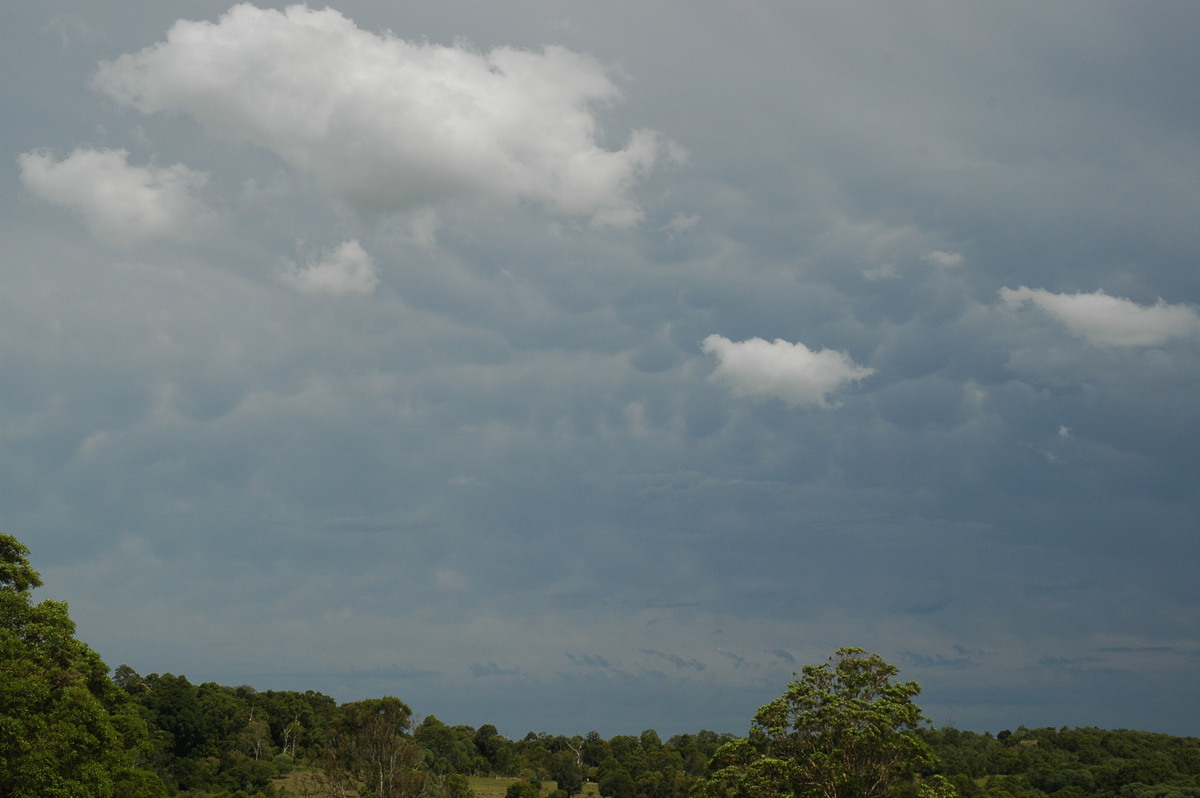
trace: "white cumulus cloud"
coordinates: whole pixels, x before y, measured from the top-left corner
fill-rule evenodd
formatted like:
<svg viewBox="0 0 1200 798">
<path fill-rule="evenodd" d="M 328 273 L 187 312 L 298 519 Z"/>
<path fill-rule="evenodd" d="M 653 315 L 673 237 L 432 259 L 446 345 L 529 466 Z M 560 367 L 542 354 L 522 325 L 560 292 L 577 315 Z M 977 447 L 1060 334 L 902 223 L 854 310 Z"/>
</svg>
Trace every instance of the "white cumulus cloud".
<svg viewBox="0 0 1200 798">
<path fill-rule="evenodd" d="M 212 215 L 197 195 L 207 182 L 207 175 L 178 164 L 167 167 L 129 165 L 127 150 L 77 149 L 60 162 L 46 151 L 27 152 L 18 157 L 22 182 L 26 189 L 42 200 L 78 213 L 95 237 L 122 246 L 130 246 L 156 239 L 190 239 L 213 219 Z"/>
<path fill-rule="evenodd" d="M 294 167 L 316 174 L 321 183 L 362 210 L 387 211 L 415 208 L 450 196 L 469 195 L 510 203 L 533 200 L 559 213 L 589 217 L 599 224 L 630 225 L 642 216 L 628 192 L 669 148 L 652 130 L 635 130 L 623 150 L 606 150 L 597 143 L 596 104 L 617 100 L 619 92 L 599 62 L 561 47 L 548 47 L 539 53 L 501 46 L 483 54 L 461 43 L 451 46 L 405 41 L 388 31 L 379 34 L 359 29 L 354 22 L 333 9 L 315 10 L 297 4 L 280 11 L 239 4 L 213 22 L 179 20 L 170 30 L 166 41 L 101 64 L 94 85 L 112 97 L 145 113 L 176 111 L 186 112 L 214 131 L 270 149 Z"/>
<path fill-rule="evenodd" d="M 778 338 L 772 342 L 756 337 L 740 342 L 735 342 L 714 333 L 703 340 L 703 351 L 716 357 L 719 363 L 710 378 L 725 384 L 738 395 L 777 397 L 794 406 L 805 405 L 829 407 L 828 396 L 850 383 L 859 381 L 874 373 L 874 369 L 856 364 L 846 353 L 828 349 L 813 351 L 800 342 L 792 343 Z"/>
<path fill-rule="evenodd" d="M 305 293 L 325 293 L 334 295 L 365 294 L 372 292 L 378 284 L 379 280 L 377 267 L 373 259 L 361 246 L 357 240 L 350 240 L 343 243 L 333 250 L 325 253 L 315 261 L 310 261 L 303 267 L 289 262 L 281 277 L 283 281 Z"/>
<path fill-rule="evenodd" d="M 999 293 L 1004 303 L 1015 310 L 1032 305 L 1064 325 L 1071 334 L 1097 346 L 1130 347 L 1158 346 L 1174 338 L 1193 336 L 1200 332 L 1200 316 L 1192 306 L 1178 304 L 1172 305 L 1160 300 L 1153 306 L 1142 306 L 1128 299 L 1109 295 L 1102 291 L 1091 293 L 1058 294 L 1042 289 L 1032 289 L 1021 285 L 1018 289 L 1002 288 Z"/>
</svg>

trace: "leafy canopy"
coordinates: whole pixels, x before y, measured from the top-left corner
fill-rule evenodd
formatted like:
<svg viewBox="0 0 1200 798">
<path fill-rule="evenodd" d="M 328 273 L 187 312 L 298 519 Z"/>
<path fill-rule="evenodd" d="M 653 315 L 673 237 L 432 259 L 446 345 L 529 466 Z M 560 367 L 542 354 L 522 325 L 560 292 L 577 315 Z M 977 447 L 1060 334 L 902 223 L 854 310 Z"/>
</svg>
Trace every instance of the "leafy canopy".
<svg viewBox="0 0 1200 798">
<path fill-rule="evenodd" d="M 126 695 L 108 678 L 108 668 L 93 650 L 75 638 L 75 628 L 64 602 L 48 600 L 34 604 L 29 593 L 43 582 L 28 562 L 28 549 L 12 536 L 0 534 L 0 796 L 6 798 L 152 798 L 166 793 L 162 783 L 154 775 L 133 766 L 137 747 L 145 742 L 148 730 Z"/>
<path fill-rule="evenodd" d="M 714 755 L 714 773 L 705 789 L 709 798 L 808 798 L 880 798 L 896 785 L 932 763 L 930 749 L 917 732 L 927 721 L 913 700 L 920 691 L 918 683 L 893 681 L 899 670 L 878 656 L 857 648 L 841 648 L 823 665 L 806 667 L 779 698 L 758 709 L 748 737 L 726 744 Z"/>
</svg>

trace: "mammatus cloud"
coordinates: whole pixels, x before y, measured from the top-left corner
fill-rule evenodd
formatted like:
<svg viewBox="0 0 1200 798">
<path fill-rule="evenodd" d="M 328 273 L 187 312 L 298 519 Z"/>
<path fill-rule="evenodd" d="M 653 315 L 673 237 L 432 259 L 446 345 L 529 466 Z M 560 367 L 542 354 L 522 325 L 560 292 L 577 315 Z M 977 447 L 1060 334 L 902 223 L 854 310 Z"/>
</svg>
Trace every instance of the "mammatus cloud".
<svg viewBox="0 0 1200 798">
<path fill-rule="evenodd" d="M 1160 345 L 1171 339 L 1200 334 L 1200 317 L 1194 308 L 1183 304 L 1169 305 L 1160 299 L 1154 306 L 1144 307 L 1124 298 L 1111 296 L 1101 291 L 1090 293 L 1062 294 L 1022 286 L 1017 289 L 1002 288 L 999 293 L 1004 303 L 1015 311 L 1031 304 L 1064 325 L 1071 334 L 1097 346 L 1130 347 L 1147 347 Z"/>
<path fill-rule="evenodd" d="M 628 192 L 641 175 L 652 168 L 665 146 L 652 130 L 634 130 L 625 149 L 610 151 L 598 146 L 593 106 L 618 99 L 618 90 L 596 60 L 556 46 L 536 53 L 502 46 L 482 54 L 463 44 L 447 46 L 401 40 L 389 31 L 377 34 L 359 29 L 354 22 L 333 9 L 313 10 L 297 4 L 280 11 L 239 4 L 214 23 L 178 20 L 164 42 L 101 64 L 94 85 L 112 97 L 143 112 L 184 111 L 214 131 L 270 149 L 296 168 L 314 173 L 323 184 L 362 210 L 387 212 L 408 209 L 460 194 L 511 203 L 532 200 L 563 214 L 587 216 L 602 224 L 631 225 L 642 217 Z"/>
<path fill-rule="evenodd" d="M 128 165 L 126 150 L 77 149 L 59 162 L 46 151 L 27 152 L 18 157 L 22 182 L 27 190 L 42 200 L 80 214 L 90 231 L 98 238 L 120 246 L 131 246 L 155 239 L 189 239 L 212 220 L 212 215 L 196 195 L 207 184 L 207 175 L 178 164 L 168 167 L 141 167 Z"/>
<path fill-rule="evenodd" d="M 859 381 L 874 373 L 874 369 L 857 365 L 846 353 L 827 349 L 815 353 L 800 342 L 794 344 L 780 339 L 770 342 L 757 337 L 737 343 L 715 334 L 705 338 L 702 344 L 703 351 L 716 357 L 719 363 L 710 378 L 727 385 L 735 394 L 747 396 L 771 396 L 779 398 L 794 406 L 804 405 L 830 407 L 828 396 L 847 384 Z"/>
<path fill-rule="evenodd" d="M 320 259 L 303 267 L 290 262 L 281 276 L 281 280 L 306 293 L 326 293 L 336 295 L 371 293 L 379 283 L 378 271 L 373 259 L 355 239 L 343 243 L 333 250 L 325 253 Z"/>
</svg>

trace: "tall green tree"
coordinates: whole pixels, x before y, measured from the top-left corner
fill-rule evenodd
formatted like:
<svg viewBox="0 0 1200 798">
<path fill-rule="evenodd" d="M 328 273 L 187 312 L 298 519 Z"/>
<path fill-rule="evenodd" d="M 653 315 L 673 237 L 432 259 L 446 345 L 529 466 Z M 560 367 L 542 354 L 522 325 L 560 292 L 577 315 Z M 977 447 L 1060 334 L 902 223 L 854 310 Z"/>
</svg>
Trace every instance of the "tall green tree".
<svg viewBox="0 0 1200 798">
<path fill-rule="evenodd" d="M 714 773 L 702 791 L 712 798 L 882 798 L 894 786 L 932 764 L 932 753 L 917 731 L 927 722 L 913 699 L 921 692 L 918 683 L 894 681 L 899 670 L 876 655 L 857 648 L 842 648 L 820 666 L 806 666 L 781 696 L 757 711 L 748 737 L 725 744 L 713 758 Z"/>
<path fill-rule="evenodd" d="M 359 795 L 365 798 L 414 798 L 439 792 L 438 782 L 424 765 L 424 753 L 409 734 L 412 712 L 407 704 L 395 697 L 385 697 L 343 704 L 332 721 L 328 740 L 318 758 L 318 765 L 326 777 L 326 791 L 335 795 Z"/>
<path fill-rule="evenodd" d="M 577 796 L 583 791 L 584 775 L 577 753 L 568 748 L 554 753 L 549 761 L 549 777 L 556 782 L 558 789 L 564 792 L 569 796 Z"/>
<path fill-rule="evenodd" d="M 473 740 L 478 752 L 486 759 L 492 772 L 498 775 L 509 775 L 514 771 L 516 757 L 513 743 L 499 733 L 496 727 L 490 723 L 479 727 L 475 733 Z"/>
<path fill-rule="evenodd" d="M 65 602 L 46 600 L 35 604 L 30 593 L 43 584 L 38 573 L 30 566 L 27 548 L 12 536 L 0 534 L 0 798 L 152 798 L 166 794 L 165 786 L 153 774 L 137 767 L 138 756 L 147 739 L 147 729 L 127 695 L 110 680 L 107 667 L 93 649 L 75 638 L 75 629 Z"/>
</svg>

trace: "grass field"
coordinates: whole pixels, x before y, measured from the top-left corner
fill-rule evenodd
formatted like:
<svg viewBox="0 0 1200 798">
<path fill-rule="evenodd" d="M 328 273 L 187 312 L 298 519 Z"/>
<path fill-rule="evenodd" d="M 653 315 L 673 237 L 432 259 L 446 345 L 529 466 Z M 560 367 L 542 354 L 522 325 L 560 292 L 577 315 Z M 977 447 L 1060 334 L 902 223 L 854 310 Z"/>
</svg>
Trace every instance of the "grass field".
<svg viewBox="0 0 1200 798">
<path fill-rule="evenodd" d="M 511 778 L 476 776 L 469 777 L 470 787 L 476 798 L 504 798 L 507 787 L 519 779 Z M 542 793 L 545 794 L 545 788 Z"/>
</svg>

